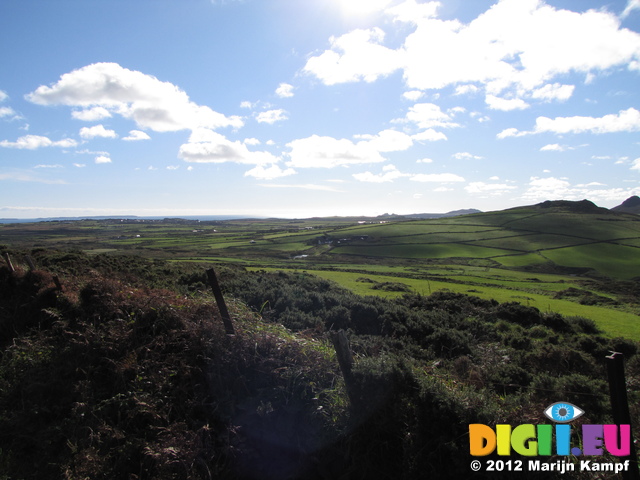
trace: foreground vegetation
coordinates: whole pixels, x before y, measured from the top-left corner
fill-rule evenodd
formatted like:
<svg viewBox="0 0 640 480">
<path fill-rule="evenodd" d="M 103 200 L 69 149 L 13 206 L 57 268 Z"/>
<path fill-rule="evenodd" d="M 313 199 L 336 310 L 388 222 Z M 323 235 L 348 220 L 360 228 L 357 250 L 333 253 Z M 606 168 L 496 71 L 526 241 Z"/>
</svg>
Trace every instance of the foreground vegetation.
<svg viewBox="0 0 640 480">
<path fill-rule="evenodd" d="M 594 321 L 580 316 L 564 316 L 514 302 L 505 303 L 449 291 L 398 294 L 399 282 L 377 282 L 379 292 L 394 293 L 391 297 L 358 295 L 329 280 L 300 271 L 251 270 L 231 265 L 216 266 L 237 331 L 235 337 L 226 336 L 206 283 L 205 269 L 212 264 L 180 263 L 129 256 L 29 248 L 10 250 L 15 259 L 30 254 L 38 269 L 30 271 L 18 261 L 16 274 L 0 266 L 0 478 L 272 479 L 383 478 L 463 478 L 470 475 L 467 430 L 469 423 L 547 423 L 542 410 L 559 400 L 572 402 L 587 412 L 576 423 L 611 423 L 603 358 L 612 350 L 624 352 L 636 439 L 640 433 L 640 345 L 632 339 L 605 335 Z M 353 397 L 350 404 L 327 331 L 347 330 L 355 358 Z M 589 478 L 589 473 L 567 473 L 563 478 Z M 53 275 L 58 277 L 64 290 L 56 288 Z M 359 284 L 374 285 L 365 275 Z M 522 478 L 540 477 L 523 472 Z"/>
</svg>

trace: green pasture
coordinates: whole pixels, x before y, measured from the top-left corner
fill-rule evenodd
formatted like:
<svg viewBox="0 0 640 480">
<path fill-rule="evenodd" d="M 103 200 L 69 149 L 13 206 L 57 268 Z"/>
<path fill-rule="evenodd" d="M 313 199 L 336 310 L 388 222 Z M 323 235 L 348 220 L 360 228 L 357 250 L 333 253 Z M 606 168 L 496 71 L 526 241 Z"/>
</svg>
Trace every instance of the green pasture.
<svg viewBox="0 0 640 480">
<path fill-rule="evenodd" d="M 515 268 L 536 265 L 540 265 L 550 261 L 539 253 L 527 253 L 525 254 L 517 254 L 501 255 L 490 258 L 506 267 L 513 267 Z"/>
<path fill-rule="evenodd" d="M 362 245 L 351 245 L 336 247 L 330 253 L 346 255 L 356 255 L 378 257 L 401 258 L 452 258 L 456 257 L 479 258 L 487 258 L 505 253 L 500 249 L 461 244 L 390 244 L 386 245 L 372 244 Z"/>
<path fill-rule="evenodd" d="M 371 225 L 356 226 L 344 228 L 335 233 L 335 236 L 341 235 L 347 237 L 351 235 L 371 235 L 377 238 L 391 238 L 416 235 L 461 233 L 477 233 L 486 231 L 496 230 L 488 226 L 464 224 L 460 225 L 441 223 L 439 219 L 438 221 L 411 221 Z"/>
<path fill-rule="evenodd" d="M 640 276 L 640 252 L 637 248 L 605 243 L 600 244 L 594 244 L 544 251 L 544 256 L 558 265 L 573 267 L 583 267 L 592 268 L 605 275 L 623 279 L 629 279 Z"/>
<path fill-rule="evenodd" d="M 487 299 L 494 299 L 500 302 L 516 302 L 537 308 L 542 311 L 559 313 L 565 316 L 579 316 L 592 319 L 609 336 L 613 337 L 620 336 L 640 341 L 640 317 L 634 314 L 597 306 L 587 306 L 566 300 L 551 298 L 545 295 L 496 287 L 461 284 L 439 281 L 415 279 L 382 275 L 364 275 L 360 273 L 317 270 L 304 270 L 307 272 L 335 282 L 359 295 L 377 295 L 387 297 L 401 296 L 404 292 L 391 292 L 371 289 L 372 283 L 358 281 L 365 277 L 378 283 L 387 282 L 396 282 L 405 284 L 417 293 L 427 295 L 440 290 L 448 290 L 453 292 L 472 295 Z M 278 270 L 275 268 L 266 270 Z"/>
<path fill-rule="evenodd" d="M 543 233 L 547 233 L 579 238 L 586 238 L 594 240 L 609 240 L 624 237 L 629 237 L 631 232 L 637 227 L 633 223 L 631 229 L 628 221 L 616 221 L 600 215 L 596 215 L 569 213 L 548 213 L 515 219 L 507 225 L 509 229 L 519 229 Z M 636 235 L 640 235 L 640 230 L 635 230 Z M 640 222 L 636 225 L 640 228 Z"/>
</svg>

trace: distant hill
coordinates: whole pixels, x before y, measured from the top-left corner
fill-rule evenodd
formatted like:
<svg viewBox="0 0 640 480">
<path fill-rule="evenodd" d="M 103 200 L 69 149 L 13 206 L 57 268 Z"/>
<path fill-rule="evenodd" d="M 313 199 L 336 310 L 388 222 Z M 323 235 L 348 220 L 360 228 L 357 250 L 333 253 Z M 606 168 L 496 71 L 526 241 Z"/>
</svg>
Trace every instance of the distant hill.
<svg viewBox="0 0 640 480">
<path fill-rule="evenodd" d="M 556 211 L 562 211 L 570 213 L 584 213 L 605 214 L 609 212 L 609 210 L 603 207 L 599 207 L 592 202 L 586 199 L 581 201 L 555 200 L 557 201 L 546 201 L 534 206 L 540 209 L 552 209 Z"/>
<path fill-rule="evenodd" d="M 637 214 L 640 214 L 640 197 L 636 196 L 632 196 L 626 200 L 620 205 L 612 208 L 611 210 L 618 212 Z"/>
<path fill-rule="evenodd" d="M 440 214 L 432 213 L 424 213 L 405 215 L 402 217 L 413 219 L 423 219 L 442 218 L 479 213 L 483 213 L 479 210 L 475 209 L 462 209 Z"/>
<path fill-rule="evenodd" d="M 629 279 L 637 277 L 640 270 L 640 217 L 599 207 L 589 200 L 573 201 L 559 200 L 495 211 L 453 216 L 446 219 L 413 219 L 363 229 L 343 228 L 339 234 L 344 238 L 353 238 L 350 242 L 335 246 L 326 254 L 391 259 L 428 260 L 432 262 L 445 262 L 449 261 L 468 262 L 472 259 L 483 264 L 538 272 L 589 275 L 593 277 L 604 275 L 612 278 Z M 355 235 L 367 235 L 359 239 Z"/>
</svg>

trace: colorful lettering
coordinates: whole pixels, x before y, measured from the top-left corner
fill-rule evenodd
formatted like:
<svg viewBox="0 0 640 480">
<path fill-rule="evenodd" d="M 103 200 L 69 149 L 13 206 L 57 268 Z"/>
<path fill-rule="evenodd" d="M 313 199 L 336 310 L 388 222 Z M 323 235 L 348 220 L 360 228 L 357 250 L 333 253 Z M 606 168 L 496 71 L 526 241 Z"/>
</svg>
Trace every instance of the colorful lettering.
<svg viewBox="0 0 640 480">
<path fill-rule="evenodd" d="M 555 431 L 555 454 L 561 456 L 577 455 L 600 456 L 606 451 L 612 455 L 622 457 L 630 455 L 631 445 L 631 430 L 629 425 L 582 425 L 582 450 L 577 447 L 571 450 L 571 426 L 567 424 L 558 424 L 554 425 L 544 424 L 540 425 L 524 424 L 514 427 L 507 424 L 497 424 L 494 429 L 484 424 L 469 424 L 470 455 L 475 456 L 486 456 L 495 452 L 501 456 L 510 456 L 513 450 L 516 454 L 524 456 L 551 456 L 553 452 L 553 443 Z"/>
<path fill-rule="evenodd" d="M 631 447 L 631 432 L 630 425 L 623 424 L 621 425 L 604 425 L 604 440 L 607 451 L 611 454 L 617 456 L 626 456 L 630 455 Z M 618 433 L 618 426 L 619 428 L 619 436 Z"/>
</svg>

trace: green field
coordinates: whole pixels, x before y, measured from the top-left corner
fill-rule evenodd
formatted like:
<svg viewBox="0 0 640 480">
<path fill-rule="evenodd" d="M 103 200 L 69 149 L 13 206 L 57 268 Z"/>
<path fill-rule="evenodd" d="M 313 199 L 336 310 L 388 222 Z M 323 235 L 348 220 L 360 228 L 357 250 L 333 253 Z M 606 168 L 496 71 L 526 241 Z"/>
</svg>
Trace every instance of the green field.
<svg viewBox="0 0 640 480">
<path fill-rule="evenodd" d="M 412 291 L 425 295 L 443 289 L 506 302 L 514 301 L 546 311 L 591 318 L 609 335 L 640 339 L 639 306 L 634 279 L 640 277 L 640 216 L 586 208 L 583 202 L 561 204 L 540 205 L 493 212 L 429 220 L 386 219 L 385 223 L 369 218 L 320 218 L 301 220 L 270 219 L 203 222 L 182 220 L 146 221 L 91 220 L 0 225 L 0 244 L 9 249 L 49 248 L 78 249 L 93 255 L 135 254 L 153 258 L 205 263 L 231 263 L 249 268 L 302 269 L 337 282 L 359 294 L 393 296 L 402 292 L 372 289 L 363 277 L 377 283 L 392 282 L 404 284 Z M 569 288 L 577 289 L 578 295 L 562 295 Z"/>
</svg>

